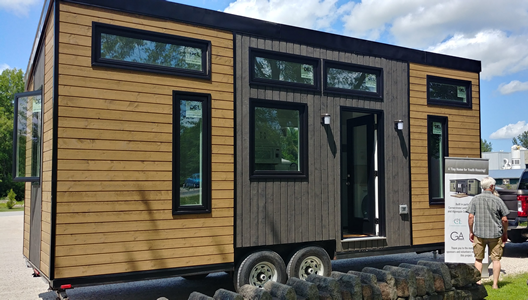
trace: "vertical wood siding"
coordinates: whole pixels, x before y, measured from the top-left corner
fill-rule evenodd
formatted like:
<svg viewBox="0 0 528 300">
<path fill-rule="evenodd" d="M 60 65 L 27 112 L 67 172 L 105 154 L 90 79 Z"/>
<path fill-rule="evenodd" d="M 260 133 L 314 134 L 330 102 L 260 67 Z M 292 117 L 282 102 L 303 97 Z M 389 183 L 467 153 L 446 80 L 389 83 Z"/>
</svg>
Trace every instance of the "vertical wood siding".
<svg viewBox="0 0 528 300">
<path fill-rule="evenodd" d="M 386 212 L 386 218 L 381 220 L 382 226 L 386 227 L 387 246 L 410 245 L 410 222 L 400 218 L 398 211 L 399 204 L 410 204 L 408 151 L 409 145 L 409 137 L 407 131 L 403 131 L 403 149 L 397 134 L 393 129 L 393 121 L 397 119 L 408 120 L 408 77 L 407 64 L 384 59 L 322 49 L 280 41 L 237 35 L 236 40 L 237 91 L 236 96 L 237 179 L 236 194 L 236 247 L 243 247 L 341 239 L 341 145 L 347 141 L 341 141 L 340 130 L 340 111 L 341 107 L 383 110 L 384 122 L 384 161 L 385 169 L 380 171 L 386 175 L 384 189 L 380 190 L 380 201 Z M 384 84 L 383 102 L 373 101 L 362 98 L 327 95 L 320 92 L 306 92 L 283 88 L 249 87 L 249 58 L 248 51 L 250 47 L 318 58 L 383 68 Z M 274 179 L 250 181 L 249 166 L 249 98 L 304 103 L 308 104 L 308 178 L 304 180 L 286 180 Z M 321 113 L 331 113 L 330 129 L 328 133 L 320 123 Z M 331 146 L 334 142 L 337 149 L 333 154 Z M 337 251 L 343 250 L 339 241 Z"/>
<path fill-rule="evenodd" d="M 55 277 L 59 278 L 172 268 L 233 262 L 234 129 L 233 108 L 233 40 L 231 33 L 161 20 L 75 5 L 60 3 L 59 72 L 58 178 L 57 187 L 57 227 Z M 91 37 L 92 21 L 212 41 L 212 80 L 202 80 L 176 76 L 96 67 L 91 67 Z M 206 93 L 210 93 L 212 98 L 212 214 L 172 216 L 172 90 Z"/>
<path fill-rule="evenodd" d="M 461 157 L 480 158 L 480 118 L 479 111 L 480 107 L 479 90 L 479 74 L 414 64 L 410 64 L 410 107 L 411 129 L 411 158 L 412 208 L 413 238 L 413 245 L 444 242 L 444 205 L 429 205 L 427 143 L 427 115 L 444 116 L 448 118 L 448 144 L 450 157 Z M 465 109 L 453 107 L 427 105 L 427 94 L 426 79 L 428 75 L 472 81 L 472 109 Z"/>
</svg>

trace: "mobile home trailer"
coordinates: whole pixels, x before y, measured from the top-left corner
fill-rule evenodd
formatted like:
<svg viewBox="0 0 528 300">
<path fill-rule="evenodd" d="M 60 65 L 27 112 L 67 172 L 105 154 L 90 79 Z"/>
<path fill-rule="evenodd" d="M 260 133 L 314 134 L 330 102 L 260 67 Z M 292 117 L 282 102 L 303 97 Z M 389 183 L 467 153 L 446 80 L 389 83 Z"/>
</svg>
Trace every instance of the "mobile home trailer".
<svg viewBox="0 0 528 300">
<path fill-rule="evenodd" d="M 306 270 L 329 274 L 331 259 L 405 252 L 444 250 L 444 156 L 480 158 L 479 61 L 438 54 L 257 20 L 159 0 L 46 0 L 26 75 L 26 93 L 16 95 L 15 180 L 26 181 L 23 254 L 34 269 L 56 290 L 66 287 L 171 276 L 185 276 L 224 271 L 236 273 L 236 284 L 262 285 L 269 277 L 282 282 L 289 276 L 303 277 Z M 254 266 L 269 266 L 269 276 L 254 276 Z M 306 258 L 315 257 L 316 265 Z"/>
</svg>

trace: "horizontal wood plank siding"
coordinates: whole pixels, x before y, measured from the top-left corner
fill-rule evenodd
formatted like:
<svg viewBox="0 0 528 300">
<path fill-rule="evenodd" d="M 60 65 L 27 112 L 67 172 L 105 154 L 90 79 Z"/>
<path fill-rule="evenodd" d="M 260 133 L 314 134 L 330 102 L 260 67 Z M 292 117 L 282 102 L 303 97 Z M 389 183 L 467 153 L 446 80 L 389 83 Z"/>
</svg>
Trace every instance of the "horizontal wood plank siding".
<svg viewBox="0 0 528 300">
<path fill-rule="evenodd" d="M 408 64 L 374 57 L 363 56 L 280 41 L 242 35 L 236 35 L 236 42 L 236 81 L 237 85 L 236 114 L 237 179 L 236 194 L 236 247 L 243 247 L 328 240 L 337 240 L 337 250 L 341 251 L 348 247 L 358 247 L 361 243 L 341 243 L 341 189 L 344 184 L 341 167 L 342 146 L 346 141 L 341 140 L 341 107 L 383 111 L 383 120 L 377 121 L 384 124 L 384 169 L 380 172 L 387 174 L 380 195 L 380 202 L 387 216 L 380 221 L 386 230 L 386 240 L 382 243 L 365 245 L 365 247 L 377 247 L 410 245 L 410 221 L 399 217 L 398 208 L 400 204 L 410 204 L 409 179 L 409 135 L 404 131 L 401 139 L 393 129 L 393 120 L 408 118 Z M 249 86 L 249 47 L 310 57 L 325 60 L 337 61 L 382 68 L 384 79 L 383 101 L 375 101 L 364 98 L 340 96 L 318 92 L 300 91 L 293 88 L 278 88 Z M 250 181 L 249 150 L 250 125 L 249 114 L 249 98 L 254 98 L 308 104 L 308 178 L 291 180 L 271 179 Z M 322 113 L 332 114 L 328 133 L 319 121 Z"/>
<path fill-rule="evenodd" d="M 60 3 L 59 68 L 59 97 L 57 197 L 57 225 L 55 277 L 61 278 L 174 268 L 233 262 L 234 170 L 233 53 L 233 37 L 231 33 L 194 26 L 78 5 Z M 184 77 L 91 66 L 91 44 L 92 22 L 97 22 L 211 41 L 212 49 L 211 81 Z M 208 214 L 172 216 L 172 113 L 172 94 L 174 90 L 211 94 L 212 138 L 212 213 Z"/>
<path fill-rule="evenodd" d="M 450 157 L 461 157 L 480 158 L 480 119 L 479 74 L 416 64 L 410 64 L 410 102 L 411 164 L 412 205 L 413 245 L 444 242 L 444 205 L 429 205 L 428 165 L 427 152 L 427 115 L 448 117 L 448 144 Z M 471 81 L 472 85 L 472 109 L 467 109 L 445 106 L 427 105 L 427 92 L 426 79 L 427 75 Z"/>
</svg>

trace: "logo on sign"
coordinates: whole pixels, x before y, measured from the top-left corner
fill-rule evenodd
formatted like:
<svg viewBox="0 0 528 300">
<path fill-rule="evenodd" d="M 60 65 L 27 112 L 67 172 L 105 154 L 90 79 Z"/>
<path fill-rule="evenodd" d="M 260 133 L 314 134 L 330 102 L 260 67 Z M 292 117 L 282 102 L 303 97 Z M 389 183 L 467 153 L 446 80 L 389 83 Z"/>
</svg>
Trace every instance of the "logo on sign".
<svg viewBox="0 0 528 300">
<path fill-rule="evenodd" d="M 459 241 L 464 240 L 464 237 L 462 232 L 452 231 L 454 232 L 451 232 L 450 236 L 451 240 L 455 241 Z"/>
<path fill-rule="evenodd" d="M 453 221 L 453 223 L 458 225 L 462 224 L 462 222 L 460 218 L 455 218 Z"/>
</svg>

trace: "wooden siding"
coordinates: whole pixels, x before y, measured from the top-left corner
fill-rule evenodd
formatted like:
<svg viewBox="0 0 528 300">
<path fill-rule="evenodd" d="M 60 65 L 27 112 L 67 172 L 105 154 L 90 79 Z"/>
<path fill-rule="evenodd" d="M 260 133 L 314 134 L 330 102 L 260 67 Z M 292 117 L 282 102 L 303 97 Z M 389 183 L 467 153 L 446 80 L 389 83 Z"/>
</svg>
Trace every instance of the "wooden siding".
<svg viewBox="0 0 528 300">
<path fill-rule="evenodd" d="M 386 175 L 384 189 L 380 190 L 380 202 L 386 212 L 386 217 L 380 221 L 386 230 L 386 242 L 382 245 L 393 246 L 410 245 L 410 221 L 400 218 L 398 210 L 400 204 L 410 204 L 408 151 L 409 147 L 408 133 L 403 131 L 402 142 L 393 128 L 393 121 L 397 119 L 408 120 L 408 77 L 407 64 L 374 57 L 360 56 L 354 54 L 321 49 L 279 41 L 236 35 L 236 80 L 237 84 L 236 115 L 237 163 L 236 210 L 236 247 L 243 247 L 328 240 L 337 240 L 337 250 L 340 251 L 356 243 L 340 243 L 341 235 L 341 146 L 346 141 L 341 141 L 340 130 L 341 121 L 340 117 L 341 107 L 354 108 L 365 108 L 383 111 L 384 135 L 385 169 L 380 171 Z M 306 92 L 283 88 L 249 87 L 249 70 L 248 51 L 250 47 L 318 58 L 383 68 L 384 84 L 383 101 L 374 101 L 363 98 L 328 95 L 317 92 Z M 249 153 L 249 98 L 304 103 L 308 105 L 308 178 L 304 180 L 282 180 L 278 179 L 250 180 Z M 328 133 L 320 123 L 321 113 L 331 113 L 331 122 Z"/>
<path fill-rule="evenodd" d="M 42 273 L 49 277 L 50 275 L 51 225 L 51 208 L 52 198 L 51 200 L 52 164 L 53 136 L 53 107 L 54 79 L 53 73 L 54 71 L 54 10 L 52 9 L 45 30 L 44 46 L 45 52 L 44 76 L 43 135 L 42 180 L 42 213 L 41 236 L 41 263 L 40 267 Z"/>
<path fill-rule="evenodd" d="M 70 4 L 60 3 L 59 68 L 59 98 L 56 253 L 55 277 L 60 278 L 173 268 L 233 262 L 233 191 L 234 187 L 233 86 L 233 37 L 231 33 L 178 23 Z M 206 40 L 212 42 L 212 80 L 207 80 L 91 66 L 91 43 L 92 21 Z M 172 94 L 174 90 L 212 94 L 212 214 L 172 216 Z"/>
<path fill-rule="evenodd" d="M 411 137 L 411 170 L 413 243 L 414 245 L 444 242 L 444 205 L 429 205 L 428 165 L 427 156 L 427 115 L 444 116 L 448 118 L 448 144 L 450 157 L 461 157 L 480 158 L 480 133 L 479 74 L 415 64 L 410 64 L 410 115 Z M 468 109 L 444 106 L 427 105 L 427 96 L 426 79 L 428 75 L 472 81 L 472 109 Z"/>
</svg>

